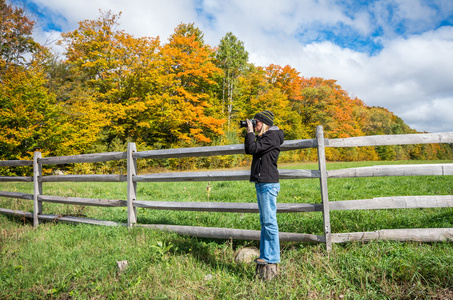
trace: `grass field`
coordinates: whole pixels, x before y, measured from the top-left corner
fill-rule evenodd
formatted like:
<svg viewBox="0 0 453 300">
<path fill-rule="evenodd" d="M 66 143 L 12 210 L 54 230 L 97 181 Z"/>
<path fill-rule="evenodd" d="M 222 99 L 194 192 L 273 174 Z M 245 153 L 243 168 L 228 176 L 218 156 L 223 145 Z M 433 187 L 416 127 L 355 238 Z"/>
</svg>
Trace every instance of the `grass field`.
<svg viewBox="0 0 453 300">
<path fill-rule="evenodd" d="M 282 243 L 281 276 L 269 283 L 254 279 L 254 265 L 233 262 L 235 250 L 247 246 L 259 246 L 257 241 L 221 240 L 195 238 L 142 228 L 106 227 L 45 222 L 34 230 L 32 221 L 0 214 L 0 299 L 331 299 L 453 299 L 453 246 L 452 242 L 432 243 L 404 243 L 385 241 L 366 243 L 335 244 L 331 253 L 327 254 L 323 244 Z M 390 196 L 425 195 L 453 195 L 453 177 L 416 176 L 400 177 L 328 179 L 330 201 L 361 199 Z M 453 208 L 366 211 L 332 211 L 331 216 L 332 232 L 351 232 L 398 228 L 420 228 L 453 227 Z M 161 211 L 138 209 L 138 223 L 187 225 L 260 230 L 258 214 Z M 206 182 L 187 183 L 138 183 L 138 200 L 185 201 L 207 201 Z M 64 196 L 126 200 L 126 183 L 44 183 L 43 194 Z M 126 208 L 102 208 L 43 203 L 43 212 L 47 214 L 72 215 L 121 222 L 127 222 Z M 315 179 L 282 180 L 278 202 L 294 202 L 321 203 L 319 181 Z M 248 182 L 233 181 L 229 182 L 211 182 L 212 188 L 209 201 L 240 202 L 255 202 L 254 186 Z M 322 213 L 278 214 L 280 231 L 318 234 L 322 234 Z M 32 201 L 0 198 L 0 207 L 32 212 Z M 329 163 L 328 169 L 366 166 L 379 164 L 422 163 L 434 163 L 425 161 L 381 162 Z M 32 183 L 0 183 L 0 190 L 32 193 Z M 281 168 L 318 169 L 316 164 L 282 165 Z M 118 273 L 116 262 L 127 259 L 129 266 L 123 273 Z"/>
</svg>

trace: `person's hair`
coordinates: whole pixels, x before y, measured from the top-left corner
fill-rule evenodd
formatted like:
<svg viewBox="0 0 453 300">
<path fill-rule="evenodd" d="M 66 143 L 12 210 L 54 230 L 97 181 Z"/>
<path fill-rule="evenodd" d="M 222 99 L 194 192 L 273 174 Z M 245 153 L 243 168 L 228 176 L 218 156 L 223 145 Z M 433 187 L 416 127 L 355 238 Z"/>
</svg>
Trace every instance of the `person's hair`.
<svg viewBox="0 0 453 300">
<path fill-rule="evenodd" d="M 256 134 L 259 136 L 260 136 L 265 133 L 265 132 L 269 130 L 270 126 L 262 122 L 262 125 L 261 130 Z"/>
</svg>

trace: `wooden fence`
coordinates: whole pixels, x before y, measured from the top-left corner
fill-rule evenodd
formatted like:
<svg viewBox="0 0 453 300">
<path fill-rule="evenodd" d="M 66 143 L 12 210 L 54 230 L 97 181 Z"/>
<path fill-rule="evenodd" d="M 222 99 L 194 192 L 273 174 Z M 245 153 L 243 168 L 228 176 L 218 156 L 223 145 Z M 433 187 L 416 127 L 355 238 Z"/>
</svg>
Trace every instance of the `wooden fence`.
<svg viewBox="0 0 453 300">
<path fill-rule="evenodd" d="M 33 166 L 33 177 L 14 177 L 0 176 L 0 181 L 34 182 L 34 195 L 16 192 L 0 191 L 0 197 L 16 198 L 33 200 L 34 208 L 32 213 L 0 208 L 0 213 L 33 218 L 33 226 L 38 226 L 40 220 L 53 220 L 111 226 L 121 225 L 138 226 L 171 231 L 176 233 L 208 238 L 259 240 L 261 232 L 254 230 L 151 224 L 137 224 L 136 208 L 140 207 L 149 209 L 247 213 L 258 213 L 257 203 L 174 202 L 154 201 L 140 201 L 137 197 L 137 183 L 142 182 L 218 181 L 249 180 L 250 171 L 219 171 L 163 173 L 137 175 L 137 160 L 145 158 L 174 158 L 244 154 L 243 144 L 234 145 L 145 151 L 137 152 L 135 143 L 129 143 L 127 152 L 119 152 L 42 158 L 40 152 L 35 152 L 33 161 L 0 161 L 0 167 L 17 166 Z M 325 147 L 354 147 L 410 144 L 453 143 L 453 132 L 443 133 L 399 135 L 386 135 L 333 139 L 325 139 L 322 126 L 317 126 L 316 139 L 285 141 L 281 148 L 282 152 L 307 148 L 317 148 L 319 170 L 295 170 L 279 169 L 280 179 L 302 179 L 319 178 L 322 204 L 294 203 L 278 203 L 277 213 L 315 212 L 319 211 L 323 213 L 324 235 L 280 232 L 280 241 L 297 241 L 326 243 L 326 249 L 330 252 L 332 243 L 341 243 L 353 241 L 367 241 L 379 239 L 386 239 L 402 241 L 420 241 L 427 242 L 453 240 L 453 228 L 407 229 L 380 230 L 371 232 L 332 233 L 330 225 L 330 210 L 392 209 L 453 207 L 453 195 L 431 196 L 386 197 L 370 199 L 337 201 L 329 202 L 327 182 L 327 178 L 375 177 L 384 176 L 413 176 L 428 175 L 449 176 L 453 175 L 453 164 L 389 165 L 333 170 L 326 170 Z M 121 200 L 93 199 L 42 195 L 42 185 L 46 182 L 127 182 L 127 201 Z M 59 216 L 42 214 L 42 202 L 111 207 L 127 206 L 127 224 L 109 221 L 67 216 Z M 42 166 L 75 163 L 87 163 L 102 162 L 127 158 L 127 175 L 60 175 L 42 176 Z"/>
</svg>

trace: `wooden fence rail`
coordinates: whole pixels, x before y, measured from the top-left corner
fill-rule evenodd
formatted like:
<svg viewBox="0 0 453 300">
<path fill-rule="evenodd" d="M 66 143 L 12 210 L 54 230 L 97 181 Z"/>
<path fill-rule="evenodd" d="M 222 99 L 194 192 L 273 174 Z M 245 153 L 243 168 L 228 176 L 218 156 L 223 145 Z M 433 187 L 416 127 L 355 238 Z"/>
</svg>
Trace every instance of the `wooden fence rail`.
<svg viewBox="0 0 453 300">
<path fill-rule="evenodd" d="M 257 203 L 191 202 L 142 201 L 136 198 L 137 184 L 141 182 L 233 181 L 249 179 L 250 171 L 174 172 L 138 175 L 137 160 L 146 158 L 151 159 L 192 157 L 245 154 L 243 144 L 221 146 L 142 151 L 138 152 L 134 143 L 129 143 L 127 152 L 118 152 L 41 158 L 41 153 L 35 152 L 34 161 L 13 160 L 9 161 L 0 161 L 0 167 L 14 167 L 33 166 L 33 177 L 9 176 L 0 176 L 0 182 L 34 182 L 34 194 L 16 192 L 0 191 L 0 197 L 14 198 L 34 201 L 34 208 L 32 213 L 0 208 L 0 213 L 33 218 L 34 226 L 38 226 L 40 220 L 51 220 L 109 226 L 141 226 L 149 228 L 172 231 L 181 234 L 210 238 L 259 240 L 260 231 L 251 230 L 173 225 L 145 224 L 137 224 L 136 207 L 149 209 L 241 213 L 259 213 Z M 377 230 L 372 232 L 332 233 L 330 227 L 330 211 L 341 210 L 358 210 L 424 208 L 438 208 L 453 207 L 453 195 L 383 197 L 370 199 L 329 201 L 327 182 L 327 178 L 345 178 L 399 176 L 453 176 L 453 164 L 393 165 L 385 165 L 335 170 L 326 170 L 325 147 L 350 147 L 440 143 L 453 143 L 453 132 L 425 134 L 371 136 L 339 139 L 325 139 L 322 126 L 318 126 L 316 139 L 285 141 L 280 150 L 285 151 L 309 148 L 318 148 L 318 170 L 295 170 L 279 169 L 280 179 L 319 179 L 322 204 L 298 203 L 277 203 L 277 213 L 323 212 L 323 235 L 280 232 L 281 241 L 324 242 L 329 252 L 332 243 L 341 243 L 353 241 L 368 241 L 378 239 L 427 242 L 453 240 L 453 228 Z M 46 182 L 127 182 L 127 200 L 50 196 L 42 194 L 42 184 Z M 49 202 L 76 205 L 110 207 L 127 207 L 127 224 L 76 217 L 42 214 L 42 202 Z M 87 163 L 102 162 L 127 159 L 127 175 L 60 175 L 42 176 L 42 166 L 75 163 Z"/>
</svg>

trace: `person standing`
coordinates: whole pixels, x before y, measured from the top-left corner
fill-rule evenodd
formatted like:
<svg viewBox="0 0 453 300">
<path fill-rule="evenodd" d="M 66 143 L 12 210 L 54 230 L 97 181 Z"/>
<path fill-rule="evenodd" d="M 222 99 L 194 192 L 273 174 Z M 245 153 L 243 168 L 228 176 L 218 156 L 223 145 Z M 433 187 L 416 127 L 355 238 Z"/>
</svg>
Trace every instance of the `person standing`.
<svg viewBox="0 0 453 300">
<path fill-rule="evenodd" d="M 277 163 L 280 151 L 280 146 L 284 140 L 284 132 L 274 125 L 274 116 L 271 111 L 267 110 L 255 114 L 254 119 L 256 123 L 254 127 L 251 121 L 247 119 L 247 133 L 244 140 L 246 154 L 253 155 L 251 168 L 250 181 L 256 184 L 255 185 L 260 216 L 261 233 L 260 238 L 260 256 L 255 261 L 259 265 L 271 264 L 276 264 L 280 262 L 280 246 L 278 226 L 276 213 L 277 209 L 277 196 L 280 190 L 279 175 L 277 167 Z"/>
</svg>

